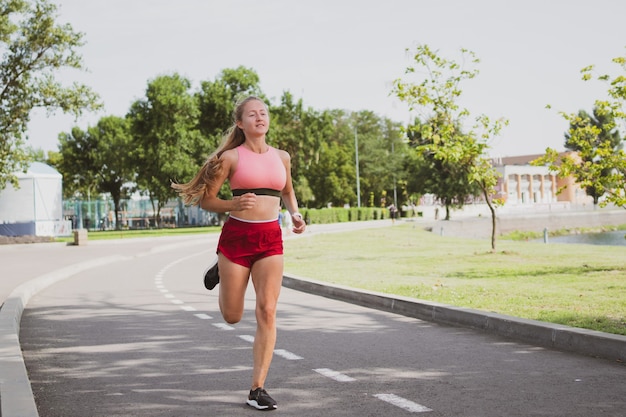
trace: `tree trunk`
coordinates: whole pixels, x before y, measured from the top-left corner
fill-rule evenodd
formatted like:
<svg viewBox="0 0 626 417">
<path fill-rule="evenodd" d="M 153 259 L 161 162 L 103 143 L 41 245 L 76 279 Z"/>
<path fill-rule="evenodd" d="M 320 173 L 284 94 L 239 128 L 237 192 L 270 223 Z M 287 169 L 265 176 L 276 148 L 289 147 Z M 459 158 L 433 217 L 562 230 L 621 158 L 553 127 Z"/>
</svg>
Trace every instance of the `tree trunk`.
<svg viewBox="0 0 626 417">
<path fill-rule="evenodd" d="M 485 199 L 486 202 L 491 212 L 492 224 L 491 240 L 491 244 L 492 252 L 496 252 L 496 215 L 495 208 L 491 200 L 488 195 L 487 188 L 481 185 Z"/>
</svg>

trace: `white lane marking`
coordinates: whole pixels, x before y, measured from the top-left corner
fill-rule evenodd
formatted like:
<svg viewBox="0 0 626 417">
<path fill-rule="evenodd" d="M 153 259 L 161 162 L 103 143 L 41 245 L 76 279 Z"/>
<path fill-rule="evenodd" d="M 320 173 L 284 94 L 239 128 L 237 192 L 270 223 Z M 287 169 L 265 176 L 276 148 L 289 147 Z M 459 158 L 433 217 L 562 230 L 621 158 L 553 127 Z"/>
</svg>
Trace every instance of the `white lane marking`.
<svg viewBox="0 0 626 417">
<path fill-rule="evenodd" d="M 410 412 L 419 413 L 424 412 L 428 412 L 432 411 L 432 410 L 422 405 L 398 396 L 391 394 L 375 394 L 374 397 Z"/>
<path fill-rule="evenodd" d="M 181 309 L 185 311 L 191 312 L 193 311 L 197 311 L 197 309 L 191 306 L 181 306 Z"/>
<path fill-rule="evenodd" d="M 332 370 L 327 368 L 317 368 L 319 369 L 314 369 L 312 370 L 322 375 L 337 381 L 340 382 L 351 382 L 356 381 L 356 379 Z"/>
<path fill-rule="evenodd" d="M 277 349 L 273 351 L 276 355 L 288 360 L 302 360 L 303 358 L 295 354 L 283 349 Z"/>
<path fill-rule="evenodd" d="M 166 299 L 167 298 L 171 298 L 169 299 L 174 298 L 176 297 L 172 294 L 165 294 Z"/>
<path fill-rule="evenodd" d="M 193 315 L 201 319 L 212 319 L 212 317 L 208 315 L 203 313 L 198 313 L 200 314 L 195 314 Z"/>
<path fill-rule="evenodd" d="M 299 360 L 303 359 L 303 358 L 293 353 L 283 349 L 276 349 L 275 351 L 274 349 L 274 354 L 288 360 Z M 248 335 L 239 335 L 239 337 L 243 340 L 248 342 L 253 343 L 255 339 L 254 336 Z"/>
<path fill-rule="evenodd" d="M 162 293 L 167 293 L 170 291 L 164 288 L 163 288 L 158 290 Z"/>
<path fill-rule="evenodd" d="M 179 304 L 184 304 L 184 302 L 180 300 L 176 299 L 174 299 L 170 301 L 174 304 L 181 305 Z"/>
<path fill-rule="evenodd" d="M 235 328 L 224 323 L 213 323 L 214 326 L 223 330 L 234 330 Z"/>
</svg>

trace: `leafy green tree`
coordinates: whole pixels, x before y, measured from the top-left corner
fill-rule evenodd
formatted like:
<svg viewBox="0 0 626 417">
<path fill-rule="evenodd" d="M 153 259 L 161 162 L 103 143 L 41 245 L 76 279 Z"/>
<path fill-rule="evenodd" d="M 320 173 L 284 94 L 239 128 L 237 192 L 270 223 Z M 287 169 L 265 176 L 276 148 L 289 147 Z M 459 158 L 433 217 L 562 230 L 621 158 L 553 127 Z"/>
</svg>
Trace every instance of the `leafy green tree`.
<svg viewBox="0 0 626 417">
<path fill-rule="evenodd" d="M 190 91 L 190 81 L 177 74 L 158 77 L 149 82 L 146 92 L 146 97 L 133 103 L 128 115 L 135 149 L 133 156 L 137 169 L 137 186 L 149 196 L 153 207 L 156 226 L 160 226 L 160 211 L 169 200 L 177 197 L 176 191 L 170 187 L 171 181 L 187 181 L 194 175 L 205 156 L 206 145 L 198 128 L 199 111 L 197 100 Z"/>
<path fill-rule="evenodd" d="M 69 24 L 59 24 L 55 22 L 57 6 L 45 0 L 0 0 L 0 49 L 3 53 L 0 65 L 0 190 L 5 188 L 8 181 L 18 187 L 17 179 L 13 173 L 19 170 L 26 170 L 32 158 L 25 146 L 27 128 L 33 109 L 43 108 L 52 113 L 57 110 L 79 115 L 86 109 L 95 109 L 99 107 L 96 95 L 86 86 L 76 83 L 68 87 L 57 81 L 56 75 L 59 70 L 68 68 L 83 69 L 82 59 L 77 51 L 83 45 L 81 33 L 76 33 Z"/>
<path fill-rule="evenodd" d="M 612 147 L 616 153 L 622 148 L 622 139 L 619 130 L 615 125 L 615 117 L 610 113 L 606 113 L 595 107 L 592 116 L 583 110 L 578 112 L 578 118 L 570 123 L 570 131 L 577 131 L 580 127 L 584 131 L 593 131 L 598 133 L 585 135 L 580 130 L 578 135 L 570 136 L 569 131 L 565 133 L 565 148 L 578 153 L 586 147 L 579 142 L 585 141 L 595 148 L 606 146 L 608 148 Z M 604 195 L 604 187 L 593 184 L 585 187 L 585 192 L 592 197 L 594 206 L 598 204 L 599 199 Z M 595 151 L 593 156 L 588 153 L 583 153 L 583 157 L 591 157 L 597 160 L 582 160 L 581 167 L 597 163 L 598 156 Z M 607 177 L 611 172 L 611 168 L 604 167 L 600 169 L 600 177 Z M 590 128 L 585 129 L 585 125 Z M 592 125 L 596 129 L 591 129 Z"/>
<path fill-rule="evenodd" d="M 619 66 L 621 72 L 614 76 L 606 74 L 597 76 L 598 80 L 609 83 L 608 96 L 607 100 L 595 100 L 594 109 L 596 123 L 580 114 L 560 112 L 561 116 L 571 124 L 566 137 L 568 148 L 575 150 L 575 154 L 570 153 L 561 155 L 554 149 L 548 147 L 544 156 L 532 162 L 536 165 L 546 164 L 562 178 L 572 176 L 578 184 L 586 189 L 594 189 L 593 193 L 604 197 L 599 206 L 614 204 L 619 207 L 626 208 L 626 153 L 623 149 L 623 136 L 619 132 L 626 122 L 626 111 L 624 105 L 626 101 L 626 56 L 613 58 L 613 62 Z M 581 69 L 583 81 L 588 81 L 594 78 L 594 65 Z"/>
<path fill-rule="evenodd" d="M 99 120 L 96 126 L 88 129 L 89 135 L 95 140 L 97 153 L 94 158 L 94 163 L 93 167 L 96 171 L 96 185 L 99 193 L 109 193 L 114 203 L 115 220 L 115 227 L 118 231 L 122 227 L 118 220 L 121 207 L 121 200 L 128 197 L 135 190 L 136 169 L 132 155 L 134 146 L 130 132 L 129 121 L 125 118 L 114 116 L 107 116 Z"/>
<path fill-rule="evenodd" d="M 356 177 L 354 153 L 354 132 L 351 120 L 343 110 L 326 110 L 320 113 L 315 126 L 312 130 L 318 137 L 311 152 L 313 157 L 306 169 L 306 178 L 313 195 L 312 199 L 308 203 L 310 207 L 321 208 L 331 205 L 340 207 L 347 203 L 356 204 Z"/>
<path fill-rule="evenodd" d="M 362 111 L 353 115 L 355 119 L 357 139 L 359 147 L 359 168 L 361 195 L 373 196 L 367 205 L 386 206 L 396 202 L 388 199 L 387 195 L 392 195 L 394 179 L 399 175 L 398 169 L 400 165 L 402 146 L 402 134 L 400 125 L 379 117 L 371 111 Z"/>
<path fill-rule="evenodd" d="M 410 182 L 412 192 L 417 192 L 421 194 L 434 194 L 445 208 L 445 220 L 450 220 L 452 208 L 461 208 L 474 196 L 480 194 L 479 185 L 471 181 L 468 169 L 455 158 L 442 158 L 440 153 L 433 151 L 435 145 L 433 137 L 423 135 L 421 130 L 424 126 L 428 127 L 430 123 L 438 123 L 434 121 L 429 121 L 424 125 L 417 119 L 414 124 L 408 127 L 409 146 L 416 150 L 416 156 L 410 160 L 411 165 L 410 170 L 412 174 Z M 454 134 L 448 138 L 447 147 L 452 148 L 457 143 L 467 142 L 468 138 L 460 130 L 456 125 Z"/>
<path fill-rule="evenodd" d="M 225 132 L 233 123 L 233 114 L 237 100 L 245 96 L 254 95 L 263 98 L 259 85 L 260 80 L 258 75 L 254 70 L 241 66 L 234 69 L 223 69 L 214 81 L 201 81 L 200 90 L 195 94 L 200 112 L 198 118 L 200 131 L 208 140 L 206 151 L 207 155 L 217 148 Z"/>
<path fill-rule="evenodd" d="M 56 160 L 54 165 L 63 176 L 63 190 L 64 198 L 70 198 L 78 196 L 84 196 L 97 189 L 96 174 L 96 165 L 97 143 L 91 135 L 78 127 L 74 127 L 70 132 L 64 132 L 59 135 L 59 151 L 60 157 Z"/>
<path fill-rule="evenodd" d="M 461 50 L 463 62 L 467 62 L 471 66 L 468 70 L 456 62 L 441 57 L 427 45 L 418 45 L 415 51 L 414 58 L 415 64 L 406 68 L 405 79 L 395 80 L 392 92 L 402 101 L 407 102 L 410 111 L 422 113 L 422 122 L 409 127 L 409 136 L 414 135 L 416 144 L 414 148 L 418 155 L 410 160 L 418 163 L 419 175 L 429 175 L 421 182 L 446 205 L 446 219 L 449 219 L 449 204 L 461 207 L 465 204 L 467 196 L 476 194 L 478 190 L 484 189 L 483 196 L 492 212 L 492 249 L 495 250 L 495 234 L 496 214 L 492 204 L 493 190 L 497 174 L 486 153 L 488 149 L 487 141 L 493 136 L 498 134 L 507 121 L 503 120 L 492 121 L 484 115 L 477 116 L 473 125 L 466 133 L 462 128 L 466 119 L 470 114 L 469 110 L 459 107 L 458 100 L 462 93 L 460 82 L 472 79 L 478 75 L 478 71 L 475 67 L 479 62 L 474 53 L 465 49 Z"/>
<path fill-rule="evenodd" d="M 78 194 L 84 197 L 88 193 L 109 193 L 114 203 L 115 219 L 119 218 L 122 198 L 126 198 L 134 188 L 133 182 L 136 176 L 136 168 L 131 157 L 134 147 L 131 139 L 128 121 L 124 118 L 113 116 L 108 116 L 100 119 L 95 127 L 89 127 L 85 133 L 78 128 L 74 128 L 70 134 L 66 133 L 60 135 L 60 159 L 56 164 L 66 180 L 65 195 L 70 196 Z M 120 229 L 121 224 L 116 220 L 116 229 Z"/>
<path fill-rule="evenodd" d="M 269 143 L 289 153 L 291 157 L 291 171 L 294 186 L 299 202 L 304 206 L 310 206 L 314 200 L 314 194 L 307 179 L 307 173 L 314 161 L 321 144 L 324 140 L 325 122 L 329 122 L 327 115 L 321 114 L 311 109 L 305 109 L 302 100 L 295 101 L 293 95 L 286 90 L 281 97 L 280 105 L 271 106 L 270 112 L 272 119 L 272 123 L 268 137 Z"/>
<path fill-rule="evenodd" d="M 588 167 L 596 168 L 591 166 L 597 163 L 600 156 L 597 151 L 598 148 L 606 147 L 607 151 L 612 147 L 615 153 L 622 148 L 622 138 L 618 129 L 615 124 L 614 116 L 610 113 L 604 112 L 596 107 L 591 115 L 584 110 L 580 110 L 577 118 L 570 120 L 570 126 L 568 132 L 565 133 L 565 148 L 578 153 L 590 146 L 590 152 L 582 152 L 581 157 L 581 169 Z M 593 198 L 594 206 L 598 204 L 600 197 L 602 197 L 605 191 L 604 186 L 597 184 L 592 184 L 585 187 L 586 193 Z M 608 177 L 611 173 L 612 168 L 608 167 L 602 167 L 599 173 L 599 177 L 603 178 Z M 583 158 L 593 158 L 588 161 Z M 576 132 L 573 136 L 569 132 Z"/>
</svg>

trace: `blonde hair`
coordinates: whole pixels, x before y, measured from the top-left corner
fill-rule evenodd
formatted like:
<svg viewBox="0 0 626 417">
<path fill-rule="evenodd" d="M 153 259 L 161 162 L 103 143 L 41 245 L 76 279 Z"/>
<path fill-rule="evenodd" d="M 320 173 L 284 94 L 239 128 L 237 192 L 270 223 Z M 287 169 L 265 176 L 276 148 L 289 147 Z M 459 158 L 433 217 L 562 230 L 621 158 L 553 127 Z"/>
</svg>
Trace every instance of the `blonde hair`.
<svg viewBox="0 0 626 417">
<path fill-rule="evenodd" d="M 222 170 L 222 162 L 220 158 L 225 151 L 235 148 L 245 142 L 245 136 L 243 131 L 237 126 L 237 122 L 242 120 L 244 108 L 247 103 L 254 100 L 261 101 L 269 114 L 269 109 L 267 105 L 261 98 L 254 96 L 249 96 L 237 102 L 233 114 L 233 125 L 228 129 L 219 146 L 207 159 L 203 165 L 193 178 L 189 182 L 182 184 L 172 182 L 171 187 L 175 189 L 182 198 L 185 205 L 199 205 L 201 201 L 208 189 L 207 187 L 213 184 Z"/>
</svg>

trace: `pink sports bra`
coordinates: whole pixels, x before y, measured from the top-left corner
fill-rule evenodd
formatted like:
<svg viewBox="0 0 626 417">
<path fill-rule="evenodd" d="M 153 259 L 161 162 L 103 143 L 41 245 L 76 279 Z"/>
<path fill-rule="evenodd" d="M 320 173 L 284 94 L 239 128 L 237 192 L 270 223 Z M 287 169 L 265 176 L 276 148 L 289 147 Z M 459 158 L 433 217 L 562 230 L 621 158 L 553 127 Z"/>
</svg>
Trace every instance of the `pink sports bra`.
<svg viewBox="0 0 626 417">
<path fill-rule="evenodd" d="M 286 184 L 286 171 L 277 149 L 270 147 L 267 152 L 260 154 L 254 152 L 241 145 L 236 148 L 238 152 L 238 158 L 237 167 L 230 179 L 230 186 L 234 196 L 242 195 L 248 192 L 252 192 L 261 195 L 272 195 L 280 197 L 282 191 Z"/>
</svg>

